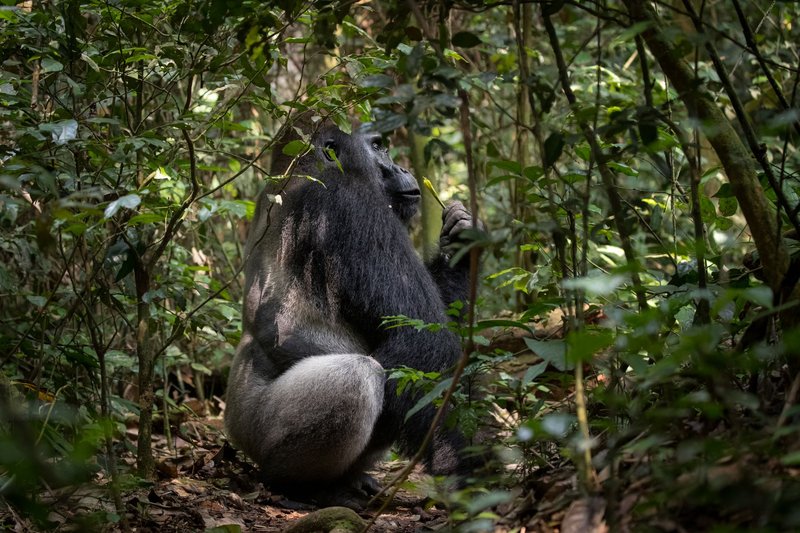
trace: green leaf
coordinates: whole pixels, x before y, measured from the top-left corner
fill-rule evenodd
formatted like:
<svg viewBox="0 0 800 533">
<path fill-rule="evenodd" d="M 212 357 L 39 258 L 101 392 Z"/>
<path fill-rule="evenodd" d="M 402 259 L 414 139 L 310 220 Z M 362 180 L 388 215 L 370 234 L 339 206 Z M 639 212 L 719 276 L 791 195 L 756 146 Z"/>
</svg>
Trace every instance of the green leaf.
<svg viewBox="0 0 800 533">
<path fill-rule="evenodd" d="M 45 297 L 36 295 L 29 295 L 25 298 L 35 306 L 39 308 L 43 308 L 47 300 Z"/>
<path fill-rule="evenodd" d="M 133 216 L 128 222 L 129 225 L 136 225 L 161 222 L 163 220 L 163 216 L 155 213 L 144 213 Z"/>
<path fill-rule="evenodd" d="M 52 58 L 48 57 L 41 58 L 41 67 L 43 72 L 57 72 L 62 71 L 64 67 L 62 63 Z"/>
<path fill-rule="evenodd" d="M 788 466 L 795 466 L 800 465 L 800 451 L 795 451 L 786 455 L 781 458 L 781 463 Z"/>
<path fill-rule="evenodd" d="M 735 215 L 738 209 L 738 203 L 737 199 L 733 196 L 727 196 L 719 199 L 718 203 L 720 214 L 724 216 L 731 216 Z"/>
<path fill-rule="evenodd" d="M 15 12 L 10 9 L 0 9 L 0 20 L 6 20 L 12 22 L 17 22 L 17 18 Z M 3 3 L 9 6 L 14 5 L 14 3 L 8 4 L 5 2 Z"/>
<path fill-rule="evenodd" d="M 525 338 L 524 341 L 527 347 L 546 362 L 551 364 L 560 371 L 573 370 L 574 364 L 566 361 L 566 344 L 564 340 L 541 341 L 533 339 Z"/>
<path fill-rule="evenodd" d="M 771 308 L 773 305 L 773 294 L 771 289 L 767 286 L 760 286 L 750 287 L 743 290 L 742 295 L 744 298 L 756 304 L 766 308 Z"/>
<path fill-rule="evenodd" d="M 603 329 L 587 330 L 575 331 L 569 333 L 567 337 L 568 354 L 570 363 L 578 363 L 590 361 L 594 355 L 611 345 L 614 341 L 614 335 L 611 330 Z"/>
<path fill-rule="evenodd" d="M 532 182 L 534 182 L 544 175 L 544 170 L 539 166 L 529 166 L 524 168 L 523 175 Z"/>
<path fill-rule="evenodd" d="M 303 153 L 309 149 L 309 144 L 301 140 L 292 140 L 285 145 L 282 150 L 282 154 L 292 157 L 294 157 Z"/>
<path fill-rule="evenodd" d="M 424 396 L 410 409 L 406 415 L 405 420 L 406 421 L 413 415 L 426 406 L 430 404 L 446 390 L 447 390 L 452 382 L 452 378 L 446 378 L 440 382 L 428 393 Z"/>
<path fill-rule="evenodd" d="M 66 120 L 54 123 L 49 125 L 51 130 L 51 139 L 58 145 L 63 145 L 70 141 L 74 140 L 77 136 L 78 124 L 75 120 Z"/>
<path fill-rule="evenodd" d="M 526 330 L 531 333 L 534 331 L 526 324 L 520 321 L 507 319 L 490 319 L 486 320 L 479 320 L 476 327 L 480 330 L 496 327 L 518 327 Z"/>
<path fill-rule="evenodd" d="M 524 388 L 543 373 L 546 370 L 548 362 L 546 361 L 539 362 L 540 363 L 530 367 L 526 371 L 521 382 L 522 387 Z"/>
<path fill-rule="evenodd" d="M 108 219 L 112 218 L 119 210 L 120 208 L 135 209 L 141 202 L 141 198 L 136 194 L 129 194 L 111 202 L 106 208 L 104 212 L 104 217 Z"/>
<path fill-rule="evenodd" d="M 521 168 L 519 163 L 515 161 L 507 160 L 493 160 L 488 163 L 488 167 L 494 167 L 519 175 L 521 172 Z"/>
<path fill-rule="evenodd" d="M 720 198 L 733 197 L 734 195 L 733 190 L 730 183 L 723 183 L 720 187 L 718 191 L 712 196 L 716 198 Z"/>
<path fill-rule="evenodd" d="M 90 57 L 85 53 L 81 53 L 81 59 L 89 65 L 91 69 L 95 71 L 96 72 L 100 72 L 100 69 L 96 62 Z"/>
<path fill-rule="evenodd" d="M 542 418 L 541 428 L 547 433 L 554 437 L 565 437 L 570 427 L 576 419 L 573 415 L 566 413 L 555 413 L 547 415 Z"/>
<path fill-rule="evenodd" d="M 514 498 L 512 492 L 502 491 L 492 491 L 487 493 L 479 495 L 467 503 L 467 512 L 471 515 L 476 515 L 480 512 L 485 510 L 510 501 Z"/>
<path fill-rule="evenodd" d="M 653 25 L 653 21 L 645 21 L 643 22 L 639 22 L 632 25 L 623 31 L 612 41 L 616 44 L 625 42 L 629 41 L 649 28 Z"/>
<path fill-rule="evenodd" d="M 595 273 L 586 277 L 566 279 L 562 284 L 563 288 L 573 290 L 581 290 L 590 295 L 601 296 L 607 295 L 613 293 L 619 286 L 623 284 L 626 278 L 618 274 L 601 274 Z"/>
<path fill-rule="evenodd" d="M 714 205 L 712 201 L 708 198 L 704 196 L 700 196 L 700 205 L 702 218 L 706 220 L 713 220 L 716 216 L 716 210 Z"/>
<path fill-rule="evenodd" d="M 625 175 L 629 176 L 634 177 L 638 176 L 638 171 L 627 165 L 619 162 L 612 162 L 614 161 L 608 163 L 609 168 L 611 168 Z"/>
<path fill-rule="evenodd" d="M 466 31 L 461 31 L 454 34 L 451 40 L 452 44 L 459 47 L 464 48 L 469 48 L 477 46 L 483 43 L 478 36 L 473 33 Z"/>
<path fill-rule="evenodd" d="M 385 88 L 392 87 L 396 84 L 393 77 L 383 74 L 377 74 L 375 75 L 367 76 L 362 79 L 359 83 L 360 86 L 365 87 L 374 87 Z"/>
<path fill-rule="evenodd" d="M 714 220 L 714 225 L 718 230 L 722 231 L 726 231 L 732 228 L 733 222 L 731 219 L 723 217 L 719 217 Z"/>
</svg>

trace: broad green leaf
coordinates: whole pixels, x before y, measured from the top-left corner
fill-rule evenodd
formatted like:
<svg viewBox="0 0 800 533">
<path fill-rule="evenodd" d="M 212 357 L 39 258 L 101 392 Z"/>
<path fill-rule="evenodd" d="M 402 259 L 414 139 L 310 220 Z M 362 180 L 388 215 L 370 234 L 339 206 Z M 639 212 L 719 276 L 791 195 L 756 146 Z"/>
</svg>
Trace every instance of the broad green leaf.
<svg viewBox="0 0 800 533">
<path fill-rule="evenodd" d="M 63 145 L 70 141 L 74 140 L 77 136 L 78 124 L 75 120 L 66 120 L 51 124 L 52 129 L 51 134 L 52 140 L 58 145 Z"/>
<path fill-rule="evenodd" d="M 566 344 L 564 340 L 541 341 L 533 339 L 525 338 L 524 341 L 527 347 L 546 362 L 551 364 L 559 370 L 563 371 L 570 370 L 575 367 L 573 363 L 568 363 L 566 357 Z"/>
<path fill-rule="evenodd" d="M 733 196 L 726 196 L 719 199 L 718 203 L 720 214 L 724 216 L 731 216 L 735 215 L 738 209 L 738 203 L 737 199 Z"/>
<path fill-rule="evenodd" d="M 61 62 L 49 57 L 43 57 L 41 60 L 41 67 L 43 72 L 58 72 L 63 70 L 64 66 Z"/>
<path fill-rule="evenodd" d="M 521 168 L 519 163 L 515 161 L 505 160 L 491 160 L 488 165 L 490 167 L 494 167 L 519 175 L 521 174 Z"/>
<path fill-rule="evenodd" d="M 781 463 L 788 466 L 795 466 L 800 465 L 800 451 L 795 451 L 785 455 L 781 459 Z"/>
<path fill-rule="evenodd" d="M 654 25 L 652 21 L 644 21 L 633 24 L 619 34 L 612 42 L 617 44 L 629 41 Z"/>
<path fill-rule="evenodd" d="M 541 424 L 542 429 L 553 437 L 565 437 L 570 427 L 576 418 L 573 415 L 565 413 L 553 413 L 543 417 Z"/>
<path fill-rule="evenodd" d="M 95 71 L 96 72 L 100 72 L 100 69 L 96 62 L 90 57 L 85 53 L 81 53 L 81 59 L 89 65 L 91 69 Z"/>
<path fill-rule="evenodd" d="M 608 274 L 595 274 L 581 278 L 575 278 L 564 280 L 562 285 L 565 289 L 574 290 L 580 290 L 589 295 L 600 296 L 611 294 L 626 281 L 626 277 L 618 274 L 606 275 Z"/>
<path fill-rule="evenodd" d="M 292 140 L 285 145 L 282 150 L 282 154 L 292 157 L 294 157 L 301 154 L 305 152 L 309 149 L 309 144 L 301 140 Z"/>
<path fill-rule="evenodd" d="M 390 76 L 383 74 L 377 74 L 375 75 L 367 76 L 360 80 L 359 85 L 363 87 L 373 87 L 386 88 L 391 87 L 395 85 L 395 80 Z"/>
<path fill-rule="evenodd" d="M 141 202 L 141 198 L 136 194 L 129 194 L 112 201 L 106 208 L 104 212 L 104 217 L 108 219 L 112 218 L 119 210 L 120 208 L 135 209 Z"/>
<path fill-rule="evenodd" d="M 629 176 L 634 177 L 638 176 L 638 171 L 627 165 L 619 162 L 612 162 L 607 163 L 609 167 L 625 175 Z"/>
<path fill-rule="evenodd" d="M 143 213 L 133 216 L 128 222 L 129 225 L 137 225 L 151 223 L 155 223 L 163 221 L 164 217 L 155 213 Z"/>
<path fill-rule="evenodd" d="M 36 295 L 29 295 L 25 298 L 34 305 L 39 308 L 44 307 L 45 304 L 47 300 L 45 297 Z"/>
<path fill-rule="evenodd" d="M 413 415 L 431 403 L 437 398 L 443 394 L 445 390 L 447 390 L 452 382 L 452 378 L 446 378 L 440 382 L 428 393 L 419 400 L 407 413 L 405 419 L 406 421 Z"/>
<path fill-rule="evenodd" d="M 546 370 L 548 362 L 547 361 L 543 361 L 539 363 L 528 368 L 525 373 L 522 379 L 521 384 L 523 388 L 524 388 L 543 373 Z"/>
<path fill-rule="evenodd" d="M 590 361 L 594 355 L 611 345 L 614 341 L 614 335 L 612 331 L 607 329 L 588 329 L 584 330 L 570 332 L 567 337 L 568 355 L 570 363 L 580 363 Z"/>
<path fill-rule="evenodd" d="M 487 493 L 478 495 L 468 503 L 467 510 L 470 515 L 476 515 L 480 512 L 498 505 L 504 503 L 511 501 L 514 497 L 512 493 L 507 491 L 491 491 Z"/>
</svg>

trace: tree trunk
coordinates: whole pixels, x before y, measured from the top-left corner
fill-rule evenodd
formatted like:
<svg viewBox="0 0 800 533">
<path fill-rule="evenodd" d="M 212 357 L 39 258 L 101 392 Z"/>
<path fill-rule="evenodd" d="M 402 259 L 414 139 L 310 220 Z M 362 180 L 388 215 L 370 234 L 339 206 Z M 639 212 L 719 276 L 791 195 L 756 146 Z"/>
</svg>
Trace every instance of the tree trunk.
<svg viewBox="0 0 800 533">
<path fill-rule="evenodd" d="M 434 197 L 426 189 L 423 182 L 425 177 L 429 177 L 429 166 L 424 163 L 424 148 L 427 138 L 414 133 L 409 127 L 408 136 L 411 162 L 414 174 L 422 193 L 421 200 L 421 240 L 423 257 L 426 262 L 431 262 L 439 253 L 439 240 L 442 224 L 442 211 L 441 207 Z M 431 180 L 437 186 L 435 180 Z"/>
</svg>

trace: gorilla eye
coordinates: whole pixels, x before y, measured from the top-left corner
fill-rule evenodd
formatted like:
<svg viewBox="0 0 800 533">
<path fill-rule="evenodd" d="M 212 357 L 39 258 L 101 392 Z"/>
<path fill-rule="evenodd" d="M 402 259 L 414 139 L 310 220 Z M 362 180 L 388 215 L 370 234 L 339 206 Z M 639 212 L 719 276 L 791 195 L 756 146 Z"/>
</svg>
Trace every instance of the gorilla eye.
<svg viewBox="0 0 800 533">
<path fill-rule="evenodd" d="M 337 147 L 335 141 L 330 140 L 324 143 L 323 152 L 328 161 L 333 161 L 336 159 L 336 155 Z"/>
<path fill-rule="evenodd" d="M 372 139 L 371 147 L 377 151 L 384 152 L 388 152 L 388 148 L 384 143 L 383 139 L 380 137 L 376 137 Z"/>
</svg>

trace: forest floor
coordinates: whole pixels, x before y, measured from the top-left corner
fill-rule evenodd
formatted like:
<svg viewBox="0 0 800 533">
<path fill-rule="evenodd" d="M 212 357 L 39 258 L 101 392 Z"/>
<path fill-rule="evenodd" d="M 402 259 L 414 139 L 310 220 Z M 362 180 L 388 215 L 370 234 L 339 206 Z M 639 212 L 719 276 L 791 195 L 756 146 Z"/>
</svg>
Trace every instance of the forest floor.
<svg viewBox="0 0 800 533">
<path fill-rule="evenodd" d="M 282 532 L 303 517 L 318 509 L 313 504 L 293 501 L 259 482 L 257 469 L 228 447 L 222 445 L 221 418 L 217 417 L 193 417 L 180 424 L 181 436 L 154 435 L 154 450 L 157 460 L 157 480 L 150 483 L 129 484 L 121 492 L 130 531 L 186 532 L 203 531 L 228 532 L 246 531 L 263 532 Z M 52 490 L 40 496 L 40 501 L 48 505 L 47 526 L 34 523 L 0 500 L 0 531 L 124 531 L 122 525 L 111 520 L 116 514 L 109 488 L 110 479 L 99 473 L 93 483 L 67 489 Z M 546 476 L 527 492 L 516 490 L 512 501 L 493 508 L 495 525 L 493 531 L 559 532 L 570 502 L 569 495 L 574 499 L 574 471 L 565 468 L 557 477 Z M 431 480 L 418 466 L 385 511 L 377 517 L 369 531 L 402 533 L 452 530 L 448 510 L 432 505 L 424 493 Z M 386 485 L 406 463 L 399 461 L 386 461 L 371 473 L 382 485 Z M 121 471 L 132 471 L 135 466 L 133 453 L 127 450 L 122 456 Z M 545 500 L 532 507 L 533 492 L 545 491 Z M 376 507 L 360 514 L 368 523 L 376 514 Z M 135 438 L 136 428 L 129 428 L 129 437 Z"/>
<path fill-rule="evenodd" d="M 180 410 L 164 432 L 163 420 L 154 430 L 152 447 L 156 460 L 156 480 L 145 482 L 131 475 L 121 475 L 121 495 L 128 528 L 132 531 L 180 532 L 213 531 L 234 533 L 238 531 L 282 532 L 302 518 L 318 509 L 313 503 L 294 501 L 262 484 L 256 467 L 226 444 L 222 428 L 221 401 L 207 402 L 184 396 Z M 508 501 L 485 509 L 492 513 L 493 533 L 512 530 L 524 532 L 603 533 L 606 529 L 602 521 L 603 509 L 592 501 L 579 498 L 575 470 L 568 461 L 538 475 L 530 486 L 511 488 Z M 114 504 L 106 469 L 99 467 L 91 483 L 46 491 L 37 500 L 47 506 L 46 523 L 35 523 L 0 498 L 0 531 L 124 531 Z M 369 531 L 388 532 L 450 531 L 453 525 L 449 510 L 433 504 L 427 495 L 432 489 L 432 478 L 417 467 L 385 510 L 376 518 L 379 503 L 360 514 L 368 522 L 376 517 Z M 126 438 L 116 443 L 120 472 L 135 472 L 135 453 L 138 428 L 133 418 L 128 425 Z M 400 461 L 384 461 L 371 473 L 382 486 L 387 486 L 407 463 Z M 521 356 L 518 368 L 508 368 L 510 373 L 522 373 L 531 362 Z M 513 334 L 506 340 L 517 349 L 522 341 Z"/>
<path fill-rule="evenodd" d="M 376 505 L 360 515 L 366 521 L 375 520 L 369 531 L 402 533 L 453 530 L 455 521 L 463 531 L 538 533 L 605 533 L 611 529 L 625 533 L 640 531 L 797 531 L 800 466 L 778 462 L 768 448 L 748 444 L 746 453 L 721 457 L 685 466 L 674 461 L 633 454 L 620 454 L 615 475 L 606 466 L 597 472 L 597 482 L 615 493 L 600 492 L 589 498 L 580 492 L 574 465 L 557 446 L 531 449 L 541 467 L 524 475 L 502 475 L 503 481 L 461 500 L 461 508 L 449 509 L 428 496 L 434 493 L 432 479 L 417 467 L 384 512 L 379 513 Z M 157 465 L 155 481 L 143 481 L 133 476 L 138 428 L 135 416 L 130 419 L 125 437 L 115 440 L 122 500 L 128 531 L 236 533 L 240 531 L 283 532 L 319 509 L 313 503 L 296 501 L 261 483 L 257 467 L 225 444 L 220 412 L 224 407 L 222 400 L 200 401 L 184 390 L 179 408 L 171 413 L 169 425 L 159 420 L 151 442 Z M 46 507 L 36 523 L 17 506 L 6 503 L 0 489 L 0 531 L 126 531 L 118 516 L 102 454 L 96 456 L 96 475 L 87 483 L 59 488 L 51 487 L 36 495 L 36 502 Z M 674 428 L 675 433 L 695 440 L 709 433 L 717 440 L 740 440 L 742 428 L 750 428 L 751 435 L 759 436 L 747 412 L 731 414 L 732 426 L 717 420 L 700 434 L 696 424 Z M 520 354 L 503 371 L 518 376 L 540 360 L 530 353 L 522 353 L 518 334 L 502 340 L 509 351 Z M 381 462 L 371 474 L 386 487 L 407 463 L 396 460 Z M 547 384 L 553 401 L 568 401 L 573 391 L 560 387 L 557 372 Z M 484 524 L 473 521 L 464 529 L 465 511 L 474 518 L 486 517 Z M 458 501 L 457 494 L 439 492 L 437 500 Z M 771 440 L 774 446 L 785 446 L 784 455 L 797 446 Z M 594 456 L 609 453 L 603 443 L 599 443 Z M 616 519 L 613 526 L 604 520 Z"/>
</svg>

